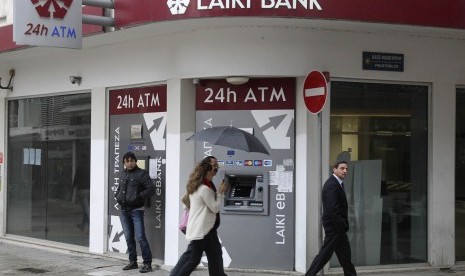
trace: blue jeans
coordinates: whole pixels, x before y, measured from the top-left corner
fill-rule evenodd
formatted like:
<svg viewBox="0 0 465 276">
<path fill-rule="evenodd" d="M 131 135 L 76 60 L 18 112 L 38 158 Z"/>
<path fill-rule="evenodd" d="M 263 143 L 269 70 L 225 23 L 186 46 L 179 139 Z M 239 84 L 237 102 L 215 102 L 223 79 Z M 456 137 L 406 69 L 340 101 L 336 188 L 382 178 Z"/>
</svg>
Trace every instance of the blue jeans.
<svg viewBox="0 0 465 276">
<path fill-rule="evenodd" d="M 121 212 L 120 217 L 126 241 L 128 249 L 129 257 L 129 261 L 133 262 L 137 262 L 137 256 L 135 236 L 140 246 L 143 260 L 143 263 L 151 265 L 152 261 L 152 256 L 150 248 L 147 239 L 145 235 L 144 218 L 144 210 L 123 210 L 122 208 Z"/>
</svg>

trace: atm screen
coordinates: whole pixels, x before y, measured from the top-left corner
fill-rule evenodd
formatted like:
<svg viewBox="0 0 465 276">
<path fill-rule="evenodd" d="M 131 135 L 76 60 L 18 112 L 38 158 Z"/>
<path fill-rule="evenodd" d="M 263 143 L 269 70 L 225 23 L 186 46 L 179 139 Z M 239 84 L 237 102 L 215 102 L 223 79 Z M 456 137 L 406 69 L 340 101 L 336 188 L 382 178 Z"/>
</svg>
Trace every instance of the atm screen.
<svg viewBox="0 0 465 276">
<path fill-rule="evenodd" d="M 252 198 L 253 196 L 253 191 L 254 193 L 253 186 L 251 185 L 239 185 L 241 184 L 237 185 L 231 190 L 231 197 L 234 198 Z"/>
</svg>

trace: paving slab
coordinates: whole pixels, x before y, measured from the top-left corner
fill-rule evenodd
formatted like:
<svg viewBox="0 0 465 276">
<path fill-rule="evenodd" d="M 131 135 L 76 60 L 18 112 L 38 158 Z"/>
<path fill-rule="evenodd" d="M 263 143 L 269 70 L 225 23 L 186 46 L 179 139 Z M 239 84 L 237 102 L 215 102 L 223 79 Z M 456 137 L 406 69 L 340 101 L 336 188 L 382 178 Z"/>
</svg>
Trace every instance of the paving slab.
<svg viewBox="0 0 465 276">
<path fill-rule="evenodd" d="M 89 275 L 94 276 L 127 275 L 142 275 L 138 270 L 122 271 L 122 267 L 128 262 L 120 258 L 116 258 L 105 254 L 93 254 L 74 251 L 27 244 L 28 243 L 12 242 L 4 239 L 0 239 L 0 275 L 16 275 L 81 276 Z M 465 265 L 463 266 L 457 266 L 440 268 L 427 266 L 415 268 L 411 267 L 367 268 L 358 268 L 359 275 L 369 275 L 384 276 L 388 275 L 403 276 L 444 276 L 449 275 L 465 276 Z M 284 275 L 303 275 L 302 273 L 292 272 L 228 269 L 225 272 L 230 276 L 261 276 Z M 162 264 L 154 264 L 155 270 L 144 275 L 168 276 L 171 268 Z M 200 268 L 191 274 L 193 276 L 208 276 L 208 270 Z M 333 276 L 344 275 L 339 271 L 332 271 L 325 274 Z"/>
</svg>

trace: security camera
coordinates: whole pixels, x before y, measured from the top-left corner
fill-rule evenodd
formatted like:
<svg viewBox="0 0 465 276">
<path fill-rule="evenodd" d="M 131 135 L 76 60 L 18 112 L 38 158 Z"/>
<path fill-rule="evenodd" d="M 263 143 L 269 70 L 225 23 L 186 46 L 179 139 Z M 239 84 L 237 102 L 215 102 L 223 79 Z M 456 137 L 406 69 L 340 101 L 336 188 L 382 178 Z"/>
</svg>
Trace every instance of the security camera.
<svg viewBox="0 0 465 276">
<path fill-rule="evenodd" d="M 203 87 L 206 85 L 206 80 L 204 79 L 194 78 L 196 79 L 192 79 L 194 85 L 199 85 Z"/>
<path fill-rule="evenodd" d="M 82 78 L 83 77 L 77 76 L 70 76 L 70 80 L 71 84 L 76 84 L 80 85 Z"/>
</svg>

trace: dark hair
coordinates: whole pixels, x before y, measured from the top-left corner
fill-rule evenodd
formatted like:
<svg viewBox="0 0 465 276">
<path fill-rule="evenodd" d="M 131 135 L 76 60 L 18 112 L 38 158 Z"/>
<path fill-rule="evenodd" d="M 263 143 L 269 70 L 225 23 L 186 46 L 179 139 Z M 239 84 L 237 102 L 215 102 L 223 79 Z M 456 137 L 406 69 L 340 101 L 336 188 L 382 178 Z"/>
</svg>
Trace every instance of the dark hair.
<svg viewBox="0 0 465 276">
<path fill-rule="evenodd" d="M 333 166 L 333 168 L 337 169 L 339 166 L 339 165 L 344 164 L 348 165 L 346 164 L 348 164 L 347 161 L 341 160 L 340 161 L 336 161 Z"/>
<path fill-rule="evenodd" d="M 204 158 L 204 160 L 203 158 L 201 162 L 205 162 L 211 164 L 211 163 L 213 159 L 216 160 L 217 160 L 217 158 L 213 156 L 208 156 Z M 219 172 L 218 171 L 218 164 L 214 169 L 215 173 Z"/>
<path fill-rule="evenodd" d="M 127 160 L 132 159 L 137 162 L 137 159 L 134 153 L 132 152 L 128 152 L 124 154 L 123 157 L 123 162 Z"/>
<path fill-rule="evenodd" d="M 208 157 L 204 157 L 201 162 L 204 162 L 211 163 L 211 159 L 213 159 L 217 160 L 217 158 L 213 156 L 206 156 Z"/>
</svg>

